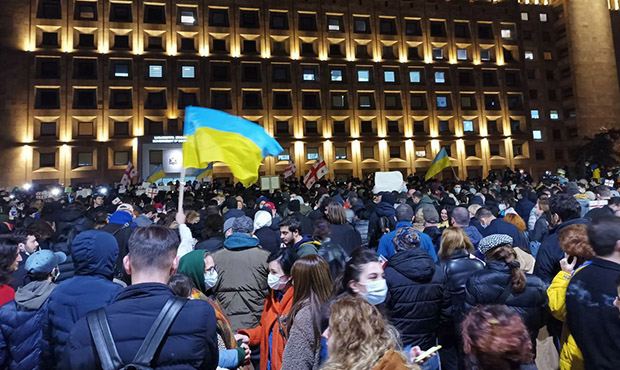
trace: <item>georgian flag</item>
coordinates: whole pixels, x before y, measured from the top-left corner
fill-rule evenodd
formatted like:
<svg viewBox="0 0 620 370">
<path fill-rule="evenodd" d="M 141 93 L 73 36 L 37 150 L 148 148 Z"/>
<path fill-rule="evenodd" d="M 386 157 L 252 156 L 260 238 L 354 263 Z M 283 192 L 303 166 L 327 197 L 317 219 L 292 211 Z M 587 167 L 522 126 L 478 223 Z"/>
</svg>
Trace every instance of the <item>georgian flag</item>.
<svg viewBox="0 0 620 370">
<path fill-rule="evenodd" d="M 131 162 L 128 162 L 127 167 L 121 179 L 120 184 L 126 187 L 132 184 L 136 183 L 138 176 L 138 172 Z"/>
<path fill-rule="evenodd" d="M 283 174 L 284 176 L 284 178 L 288 178 L 295 175 L 295 174 L 297 170 L 296 166 L 294 162 L 290 161 L 285 170 Z"/>
<path fill-rule="evenodd" d="M 305 176 L 303 181 L 305 186 L 309 189 L 319 180 L 324 177 L 328 173 L 328 169 L 325 161 L 320 157 L 319 158 L 310 169 L 309 173 Z"/>
</svg>

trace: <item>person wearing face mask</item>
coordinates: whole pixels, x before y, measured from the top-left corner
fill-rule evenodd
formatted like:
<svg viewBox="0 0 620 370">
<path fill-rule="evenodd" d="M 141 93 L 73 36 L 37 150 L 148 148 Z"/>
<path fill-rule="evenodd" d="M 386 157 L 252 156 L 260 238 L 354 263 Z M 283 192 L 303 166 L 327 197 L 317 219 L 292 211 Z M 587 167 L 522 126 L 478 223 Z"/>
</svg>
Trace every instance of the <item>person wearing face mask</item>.
<svg viewBox="0 0 620 370">
<path fill-rule="evenodd" d="M 346 263 L 342 279 L 342 285 L 339 290 L 340 295 L 347 294 L 361 297 L 373 305 L 379 305 L 384 303 L 388 291 L 383 269 L 382 264 L 375 253 L 365 249 L 356 249 L 352 254 Z"/>
<path fill-rule="evenodd" d="M 206 301 L 213 307 L 216 317 L 219 355 L 218 366 L 219 369 L 233 369 L 244 364 L 244 363 L 249 360 L 250 352 L 248 345 L 238 346 L 231 328 L 230 322 L 218 303 L 207 295 L 210 290 L 218 282 L 218 273 L 212 256 L 206 250 L 198 250 L 187 253 L 179 261 L 178 273 L 186 275 L 190 279 L 192 286 L 189 296 L 190 299 L 196 299 Z"/>
<path fill-rule="evenodd" d="M 271 291 L 265 302 L 259 325 L 255 327 L 239 330 L 235 338 L 251 346 L 260 346 L 260 370 L 273 370 L 281 368 L 283 355 L 286 342 L 286 319 L 289 314 L 293 304 L 294 291 L 291 279 L 291 269 L 298 257 L 292 248 L 285 248 L 274 252 L 269 256 L 268 261 L 269 268 L 268 283 Z"/>
<path fill-rule="evenodd" d="M 43 322 L 47 314 L 47 304 L 49 296 L 56 286 L 54 281 L 59 275 L 58 265 L 66 260 L 66 255 L 61 252 L 53 252 L 49 250 L 41 250 L 30 255 L 24 264 L 26 273 L 25 279 L 26 285 L 17 289 L 14 300 L 0 307 L 0 368 L 13 370 L 20 369 L 31 369 L 36 370 L 44 367 L 41 361 L 43 351 L 47 348 L 47 342 L 43 337 Z"/>
<path fill-rule="evenodd" d="M 431 257 L 419 247 L 420 241 L 418 236 L 413 228 L 403 228 L 398 230 L 393 242 L 396 246 L 396 254 L 390 258 L 385 269 L 385 278 L 387 282 L 388 291 L 385 303 L 385 309 L 392 324 L 398 329 L 405 347 L 418 346 L 422 348 L 429 348 L 436 345 L 439 331 L 451 330 L 451 299 L 446 280 L 446 276 L 443 269 L 435 265 Z M 438 369 L 438 364 L 436 358 L 433 363 L 426 364 L 424 369 Z"/>
</svg>

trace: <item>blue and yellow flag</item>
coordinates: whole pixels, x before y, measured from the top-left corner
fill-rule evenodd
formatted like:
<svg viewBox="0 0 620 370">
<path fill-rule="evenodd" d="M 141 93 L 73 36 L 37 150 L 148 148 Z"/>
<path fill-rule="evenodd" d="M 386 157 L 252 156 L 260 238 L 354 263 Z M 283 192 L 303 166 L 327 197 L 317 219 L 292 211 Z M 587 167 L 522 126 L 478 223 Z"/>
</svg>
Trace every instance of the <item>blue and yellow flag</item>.
<svg viewBox="0 0 620 370">
<path fill-rule="evenodd" d="M 184 168 L 204 168 L 213 162 L 223 162 L 230 168 L 233 175 L 246 187 L 258 181 L 258 169 L 264 158 L 269 155 L 274 156 L 280 154 L 283 150 L 279 143 L 260 126 L 245 119 L 212 109 L 190 106 L 185 109 L 184 134 L 187 140 L 183 145 Z"/>
<path fill-rule="evenodd" d="M 436 156 L 432 162 L 431 165 L 426 173 L 425 177 L 425 181 L 426 181 L 438 174 L 444 169 L 450 167 L 450 159 L 446 151 L 443 147 Z"/>
<path fill-rule="evenodd" d="M 203 180 L 207 178 L 212 178 L 213 176 L 213 163 L 210 163 L 206 168 L 201 170 L 200 172 L 196 174 L 196 180 Z"/>
<path fill-rule="evenodd" d="M 164 178 L 165 177 L 165 173 L 161 164 L 154 169 L 145 181 L 151 183 L 155 183 L 159 180 Z"/>
</svg>

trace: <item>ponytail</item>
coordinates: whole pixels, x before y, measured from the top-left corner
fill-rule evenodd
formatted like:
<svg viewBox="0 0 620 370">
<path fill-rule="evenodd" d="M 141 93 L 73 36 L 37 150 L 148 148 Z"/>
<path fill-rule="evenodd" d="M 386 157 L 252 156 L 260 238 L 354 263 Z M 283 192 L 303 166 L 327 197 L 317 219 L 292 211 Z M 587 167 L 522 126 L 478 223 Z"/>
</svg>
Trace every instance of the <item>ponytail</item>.
<svg viewBox="0 0 620 370">
<path fill-rule="evenodd" d="M 520 293 L 525 290 L 526 282 L 526 277 L 524 272 L 520 268 L 520 264 L 517 260 L 517 255 L 513 248 L 507 245 L 496 248 L 488 254 L 487 259 L 505 262 L 511 271 L 511 281 L 512 291 L 515 293 Z"/>
</svg>

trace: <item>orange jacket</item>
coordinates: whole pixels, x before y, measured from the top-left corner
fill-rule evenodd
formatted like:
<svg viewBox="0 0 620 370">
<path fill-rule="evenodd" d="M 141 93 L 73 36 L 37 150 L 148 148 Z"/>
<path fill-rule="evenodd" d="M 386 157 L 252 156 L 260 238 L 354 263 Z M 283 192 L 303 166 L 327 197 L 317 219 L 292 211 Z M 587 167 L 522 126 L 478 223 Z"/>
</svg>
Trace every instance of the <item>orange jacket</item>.
<svg viewBox="0 0 620 370">
<path fill-rule="evenodd" d="M 290 286 L 279 303 L 275 298 L 273 290 L 265 301 L 264 306 L 259 325 L 254 328 L 239 330 L 239 333 L 249 336 L 251 347 L 260 344 L 260 370 L 266 370 L 269 355 L 269 334 L 273 333 L 272 344 L 271 369 L 280 369 L 282 365 L 282 361 L 286 339 L 284 335 L 286 328 L 286 319 L 291 309 L 293 301 L 293 287 Z"/>
</svg>

